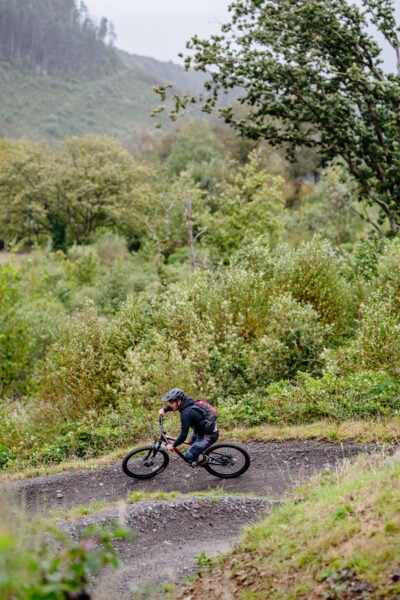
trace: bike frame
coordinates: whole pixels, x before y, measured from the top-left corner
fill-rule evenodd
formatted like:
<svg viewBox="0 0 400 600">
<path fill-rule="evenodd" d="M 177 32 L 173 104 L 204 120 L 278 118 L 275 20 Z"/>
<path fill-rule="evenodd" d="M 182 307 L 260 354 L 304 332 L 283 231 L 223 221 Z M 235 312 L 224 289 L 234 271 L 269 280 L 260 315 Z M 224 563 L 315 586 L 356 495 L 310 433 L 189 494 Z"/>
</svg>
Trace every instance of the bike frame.
<svg viewBox="0 0 400 600">
<path fill-rule="evenodd" d="M 159 416 L 160 434 L 155 436 L 152 444 L 134 449 L 124 457 L 122 464 L 123 471 L 129 476 L 141 479 L 147 479 L 156 475 L 167 467 L 169 462 L 169 456 L 164 446 L 173 443 L 177 438 L 168 435 L 163 426 L 163 417 Z M 208 459 L 200 464 L 211 474 L 225 479 L 236 477 L 247 471 L 250 464 L 250 457 L 246 450 L 234 444 L 211 444 L 204 452 Z M 188 465 L 195 466 L 193 462 L 187 459 L 184 453 L 178 448 L 173 448 L 174 452 Z M 191 441 L 184 441 L 183 445 L 188 447 L 192 446 Z M 131 467 L 128 462 L 133 459 Z"/>
<path fill-rule="evenodd" d="M 155 452 L 160 448 L 163 443 L 168 444 L 174 442 L 177 438 L 172 437 L 167 435 L 167 432 L 164 430 L 163 425 L 164 418 L 161 415 L 159 418 L 160 431 L 161 430 L 159 437 L 155 439 L 154 443 L 152 445 Z M 184 453 L 176 447 L 174 451 L 179 457 L 187 463 L 191 465 L 191 461 L 185 457 Z M 190 447 L 191 443 L 188 441 L 184 441 L 183 444 Z"/>
</svg>

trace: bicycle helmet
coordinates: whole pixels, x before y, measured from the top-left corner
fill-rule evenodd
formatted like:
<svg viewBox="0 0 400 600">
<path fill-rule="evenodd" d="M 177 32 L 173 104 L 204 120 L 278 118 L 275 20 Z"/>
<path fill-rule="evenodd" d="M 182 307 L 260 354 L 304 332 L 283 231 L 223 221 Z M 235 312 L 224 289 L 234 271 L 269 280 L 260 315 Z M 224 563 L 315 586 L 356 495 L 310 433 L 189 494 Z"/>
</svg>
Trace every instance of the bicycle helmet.
<svg viewBox="0 0 400 600">
<path fill-rule="evenodd" d="M 182 401 L 185 397 L 185 395 L 182 389 L 178 388 L 174 388 L 170 390 L 161 398 L 161 401 L 165 402 L 169 402 L 181 399 Z"/>
</svg>

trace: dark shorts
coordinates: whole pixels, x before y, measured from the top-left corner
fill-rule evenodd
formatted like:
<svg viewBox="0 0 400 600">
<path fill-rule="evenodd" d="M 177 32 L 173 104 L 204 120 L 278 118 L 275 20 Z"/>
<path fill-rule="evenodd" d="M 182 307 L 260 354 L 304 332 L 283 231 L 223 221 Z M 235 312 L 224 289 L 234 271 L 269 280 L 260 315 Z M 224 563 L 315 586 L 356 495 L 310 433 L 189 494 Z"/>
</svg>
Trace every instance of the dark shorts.
<svg viewBox="0 0 400 600">
<path fill-rule="evenodd" d="M 198 434 L 194 434 L 190 440 L 192 444 L 189 450 L 185 453 L 185 457 L 191 462 L 197 462 L 198 457 L 205 450 L 212 444 L 216 442 L 219 436 L 219 432 L 217 431 L 210 434 L 206 434 L 202 435 Z"/>
</svg>

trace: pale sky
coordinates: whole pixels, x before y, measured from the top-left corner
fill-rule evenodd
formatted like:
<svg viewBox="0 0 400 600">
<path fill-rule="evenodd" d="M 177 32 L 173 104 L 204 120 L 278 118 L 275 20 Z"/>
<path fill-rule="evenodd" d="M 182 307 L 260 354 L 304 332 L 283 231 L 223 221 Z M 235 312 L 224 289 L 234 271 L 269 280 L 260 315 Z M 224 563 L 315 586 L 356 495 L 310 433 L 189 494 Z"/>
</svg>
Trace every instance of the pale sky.
<svg viewBox="0 0 400 600">
<path fill-rule="evenodd" d="M 162 61 L 167 61 L 171 60 L 176 63 L 181 63 L 181 59 L 177 56 L 179 52 L 185 52 L 185 44 L 193 34 L 197 34 L 201 37 L 207 38 L 214 33 L 219 33 L 219 25 L 229 19 L 227 10 L 230 0 L 83 0 L 91 16 L 97 23 L 102 16 L 113 22 L 117 38 L 115 43 L 116 47 L 134 54 L 152 57 Z"/>
<path fill-rule="evenodd" d="M 185 43 L 195 34 L 207 39 L 213 34 L 219 33 L 221 24 L 230 20 L 230 14 L 227 9 L 232 0 L 84 0 L 92 18 L 98 22 L 102 16 L 113 22 L 117 37 L 115 45 L 120 49 L 143 56 L 148 56 L 164 61 L 183 62 L 178 56 L 179 51 L 185 53 Z M 389 71 L 395 72 L 395 58 L 393 50 L 388 47 L 386 43 L 381 43 L 384 49 L 383 56 L 386 66 Z M 400 21 L 400 0 L 395 0 L 397 17 Z M 360 0 L 354 0 L 358 5 Z"/>
</svg>

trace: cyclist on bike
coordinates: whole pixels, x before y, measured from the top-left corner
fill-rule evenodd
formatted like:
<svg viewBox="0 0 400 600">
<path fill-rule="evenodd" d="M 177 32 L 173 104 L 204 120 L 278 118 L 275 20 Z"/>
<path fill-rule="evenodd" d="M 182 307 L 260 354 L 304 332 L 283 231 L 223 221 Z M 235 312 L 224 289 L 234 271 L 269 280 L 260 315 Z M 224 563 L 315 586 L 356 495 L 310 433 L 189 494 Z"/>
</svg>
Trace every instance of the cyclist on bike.
<svg viewBox="0 0 400 600">
<path fill-rule="evenodd" d="M 203 453 L 210 445 L 216 442 L 219 436 L 218 428 L 216 422 L 210 423 L 205 420 L 204 413 L 197 406 L 194 398 L 186 395 L 180 388 L 173 388 L 166 393 L 161 399 L 161 401 L 168 403 L 166 407 L 159 410 L 159 416 L 164 416 L 167 412 L 179 410 L 181 422 L 181 431 L 174 443 L 166 446 L 167 450 L 172 451 L 184 442 L 191 428 L 193 429 L 193 433 L 190 439 L 191 446 L 189 450 L 185 453 L 185 457 L 192 463 L 192 466 L 200 466 L 206 464 L 207 458 Z"/>
</svg>

